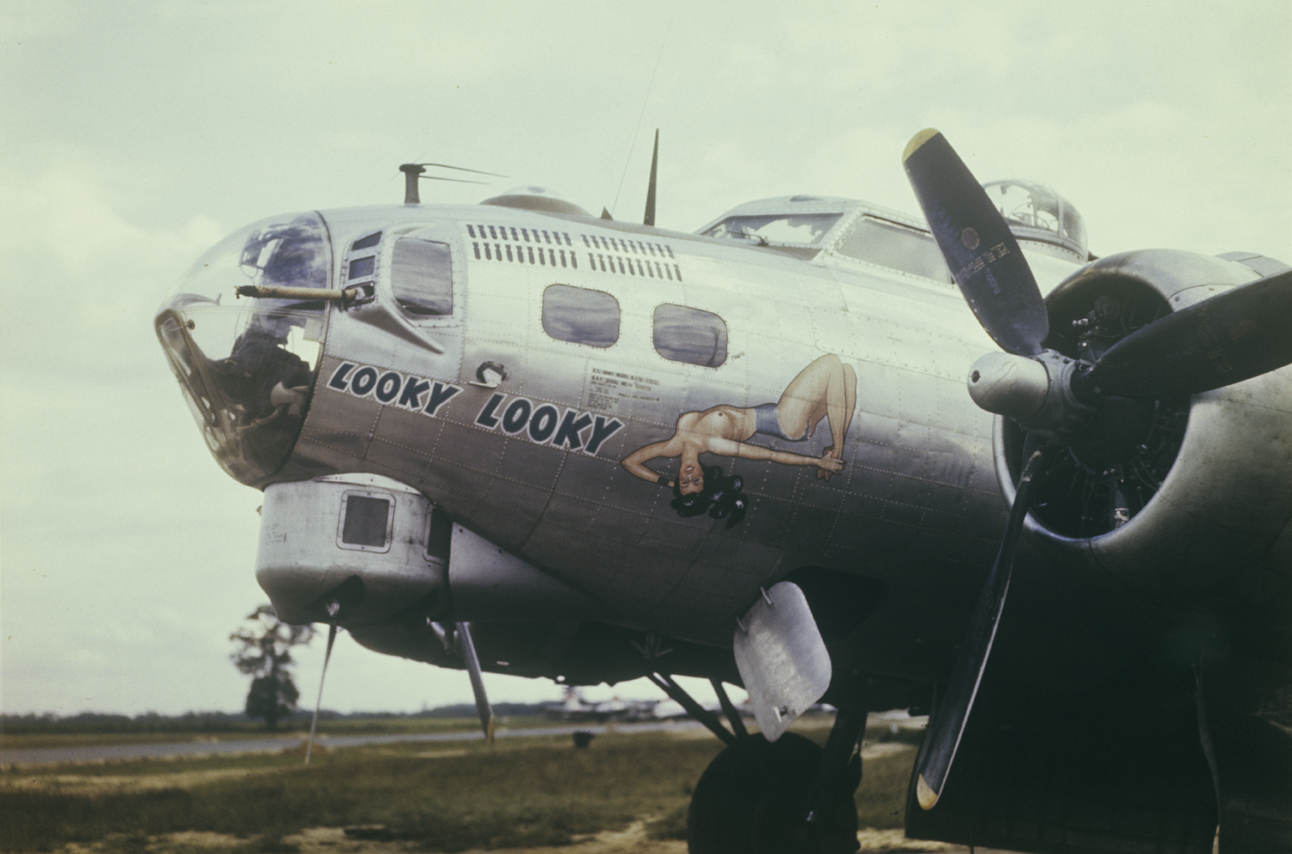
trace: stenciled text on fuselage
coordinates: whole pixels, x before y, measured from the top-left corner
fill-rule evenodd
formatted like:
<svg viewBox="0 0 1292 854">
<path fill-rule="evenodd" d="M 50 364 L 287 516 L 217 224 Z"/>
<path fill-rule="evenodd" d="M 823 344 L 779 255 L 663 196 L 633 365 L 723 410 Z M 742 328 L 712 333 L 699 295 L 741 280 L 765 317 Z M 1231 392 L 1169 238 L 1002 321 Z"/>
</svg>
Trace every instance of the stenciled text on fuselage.
<svg viewBox="0 0 1292 854">
<path fill-rule="evenodd" d="M 384 405 L 393 405 L 434 417 L 445 403 L 463 390 L 459 386 L 405 374 L 392 370 L 342 361 L 326 384 L 329 389 L 347 393 L 360 398 L 372 399 Z"/>
<path fill-rule="evenodd" d="M 494 393 L 484 404 L 472 421 L 478 427 L 561 449 L 567 449 L 595 455 L 606 440 L 625 426 L 619 419 L 519 397 L 509 398 L 501 393 Z M 386 405 L 395 406 L 434 417 L 446 403 L 464 390 L 458 385 L 347 361 L 338 365 L 327 382 L 327 388 Z"/>
<path fill-rule="evenodd" d="M 501 393 L 494 393 L 475 417 L 475 424 L 490 430 L 499 430 L 511 436 L 525 436 L 535 443 L 576 450 L 595 455 L 605 440 L 624 426 L 619 419 L 566 408 L 563 413 L 552 403 L 538 403 L 522 397 L 513 397 L 507 403 L 507 396 Z"/>
</svg>

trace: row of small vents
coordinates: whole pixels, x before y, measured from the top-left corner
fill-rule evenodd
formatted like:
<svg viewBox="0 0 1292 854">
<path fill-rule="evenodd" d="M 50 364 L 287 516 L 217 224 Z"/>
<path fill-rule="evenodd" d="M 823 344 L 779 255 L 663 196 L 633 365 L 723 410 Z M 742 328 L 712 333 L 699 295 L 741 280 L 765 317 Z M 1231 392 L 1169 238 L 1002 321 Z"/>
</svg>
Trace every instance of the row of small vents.
<svg viewBox="0 0 1292 854">
<path fill-rule="evenodd" d="M 471 240 L 475 259 L 494 261 L 579 269 L 580 255 L 569 233 L 498 225 L 467 224 L 466 228 Z M 670 247 L 664 244 L 597 235 L 580 234 L 585 248 L 585 267 L 590 270 L 641 277 L 682 281 L 682 274 Z"/>
</svg>

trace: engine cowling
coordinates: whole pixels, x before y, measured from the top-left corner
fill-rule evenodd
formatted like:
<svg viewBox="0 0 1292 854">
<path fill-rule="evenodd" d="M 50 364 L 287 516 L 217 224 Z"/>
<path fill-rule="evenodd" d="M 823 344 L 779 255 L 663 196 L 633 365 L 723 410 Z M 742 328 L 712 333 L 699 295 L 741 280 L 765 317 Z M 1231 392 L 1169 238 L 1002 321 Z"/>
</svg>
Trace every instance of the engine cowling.
<svg viewBox="0 0 1292 854">
<path fill-rule="evenodd" d="M 1102 570 L 1156 595 L 1179 599 L 1228 585 L 1254 566 L 1273 559 L 1271 549 L 1292 524 L 1292 368 L 1286 368 L 1190 397 L 1157 400 L 1150 405 L 1110 399 L 1094 418 L 1106 418 L 1117 427 L 1087 431 L 1099 441 L 1074 440 L 1035 483 L 1033 509 L 1025 524 L 1042 546 L 1067 562 Z M 1057 287 L 1046 299 L 1051 331 L 1047 346 L 1069 357 L 1092 360 L 1122 337 L 1168 312 L 1179 310 L 1255 278 L 1253 268 L 1217 258 L 1172 250 L 1146 250 L 1110 256 L 1089 265 Z M 1013 503 L 1024 439 L 1022 428 L 1008 418 L 996 417 L 994 438 L 997 472 L 1008 501 Z"/>
</svg>

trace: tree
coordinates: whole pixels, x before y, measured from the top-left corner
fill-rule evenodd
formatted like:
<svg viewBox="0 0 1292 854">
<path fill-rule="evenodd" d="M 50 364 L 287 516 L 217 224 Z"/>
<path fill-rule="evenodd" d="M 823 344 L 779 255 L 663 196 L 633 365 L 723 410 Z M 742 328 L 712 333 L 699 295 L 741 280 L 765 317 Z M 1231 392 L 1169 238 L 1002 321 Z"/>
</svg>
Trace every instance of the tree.
<svg viewBox="0 0 1292 854">
<path fill-rule="evenodd" d="M 264 719 L 269 730 L 276 729 L 279 720 L 291 713 L 295 708 L 299 693 L 292 679 L 291 669 L 294 665 L 290 652 L 293 647 L 309 644 L 315 633 L 313 627 L 289 625 L 280 621 L 271 606 L 267 604 L 259 607 L 246 618 L 247 624 L 230 636 L 230 641 L 237 644 L 237 649 L 229 656 L 239 671 L 254 678 L 246 699 L 245 712 L 250 717 Z"/>
</svg>

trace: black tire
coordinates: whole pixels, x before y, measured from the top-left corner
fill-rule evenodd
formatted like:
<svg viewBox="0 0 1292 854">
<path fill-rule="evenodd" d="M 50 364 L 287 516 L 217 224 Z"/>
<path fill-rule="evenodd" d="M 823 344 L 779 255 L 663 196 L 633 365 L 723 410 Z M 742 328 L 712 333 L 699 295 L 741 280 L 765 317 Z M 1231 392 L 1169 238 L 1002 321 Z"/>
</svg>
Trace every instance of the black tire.
<svg viewBox="0 0 1292 854">
<path fill-rule="evenodd" d="M 705 770 L 697 784 L 688 811 L 688 851 L 692 854 L 790 854 L 819 849 L 811 846 L 802 821 L 811 805 L 807 802 L 820 765 L 822 749 L 808 739 L 790 732 L 771 744 L 761 735 L 744 738 L 722 751 Z M 850 837 L 825 849 L 856 850 L 856 808 L 849 793 L 846 803 L 836 808 L 831 827 L 843 822 L 843 828 L 851 827 Z"/>
</svg>

